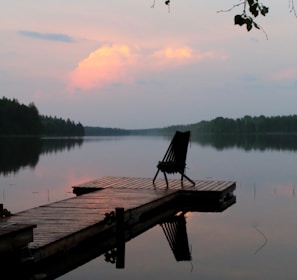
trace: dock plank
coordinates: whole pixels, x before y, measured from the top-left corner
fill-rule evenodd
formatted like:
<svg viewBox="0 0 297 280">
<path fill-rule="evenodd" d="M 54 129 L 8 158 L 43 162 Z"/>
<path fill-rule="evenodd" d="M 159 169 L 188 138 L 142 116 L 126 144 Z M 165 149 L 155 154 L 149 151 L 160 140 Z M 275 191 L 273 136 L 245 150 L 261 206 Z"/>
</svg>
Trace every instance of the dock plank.
<svg viewBox="0 0 297 280">
<path fill-rule="evenodd" d="M 194 205 L 200 194 L 207 194 L 208 199 L 217 199 L 218 195 L 223 197 L 224 193 L 230 194 L 229 201 L 223 201 L 224 206 L 215 206 L 209 209 L 223 209 L 234 203 L 233 191 L 235 188 L 235 182 L 229 181 L 205 180 L 195 180 L 195 186 L 185 183 L 182 185 L 179 179 L 170 179 L 168 189 L 164 179 L 157 179 L 154 186 L 151 178 L 109 177 L 104 177 L 73 186 L 73 190 L 92 190 L 90 192 L 70 198 L 40 206 L 35 208 L 16 213 L 9 217 L 5 218 L 5 222 L 14 223 L 31 224 L 35 224 L 37 228 L 33 228 L 34 240 L 27 245 L 34 252 L 36 252 L 36 260 L 47 257 L 67 248 L 70 248 L 89 238 L 109 229 L 111 225 L 107 224 L 105 220 L 107 213 L 110 213 L 119 207 L 124 208 L 129 215 L 126 217 L 133 217 L 131 223 L 142 217 L 149 217 L 150 210 L 157 215 L 159 215 L 155 209 L 161 209 L 165 205 L 170 204 L 175 205 L 180 193 L 183 192 L 186 196 L 187 202 Z M 175 208 L 167 213 L 173 213 Z M 221 203 L 219 200 L 214 203 Z M 144 230 L 139 227 L 139 231 Z"/>
<path fill-rule="evenodd" d="M 153 190 L 147 190 L 147 191 L 132 189 L 115 189 L 109 187 L 103 191 L 97 191 L 85 195 L 56 202 L 18 213 L 8 218 L 9 222 L 21 222 L 25 223 L 30 222 L 38 225 L 34 232 L 34 241 L 28 246 L 36 248 L 37 242 L 39 247 L 44 246 L 58 238 L 66 237 L 70 232 L 75 233 L 76 231 L 83 230 L 85 227 L 94 225 L 105 218 L 105 213 L 108 213 L 112 211 L 117 207 L 122 207 L 126 209 L 132 209 L 156 200 L 176 191 L 169 190 L 165 191 Z"/>
</svg>

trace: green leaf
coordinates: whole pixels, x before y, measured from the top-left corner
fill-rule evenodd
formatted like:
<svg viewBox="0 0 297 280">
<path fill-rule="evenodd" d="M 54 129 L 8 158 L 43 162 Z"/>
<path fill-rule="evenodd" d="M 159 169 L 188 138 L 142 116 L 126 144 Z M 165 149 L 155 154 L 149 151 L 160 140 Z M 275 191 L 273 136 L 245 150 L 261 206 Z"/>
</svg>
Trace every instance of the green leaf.
<svg viewBox="0 0 297 280">
<path fill-rule="evenodd" d="M 255 0 L 248 0 L 249 7 L 250 6 L 251 6 L 255 4 L 256 2 L 253 1 Z"/>
<path fill-rule="evenodd" d="M 235 25 L 239 25 L 242 26 L 245 22 L 245 21 L 242 15 L 236 15 L 234 18 L 234 23 Z"/>
<path fill-rule="evenodd" d="M 264 16 L 269 12 L 269 8 L 265 6 L 262 6 L 260 9 L 261 14 Z"/>
<path fill-rule="evenodd" d="M 247 18 L 245 22 L 246 24 L 247 31 L 250 31 L 252 29 L 253 25 L 253 20 L 249 18 Z"/>
<path fill-rule="evenodd" d="M 246 26 L 248 33 L 252 28 L 253 26 L 251 24 L 247 24 L 247 26 Z"/>
<path fill-rule="evenodd" d="M 250 9 L 251 14 L 253 14 L 256 18 L 259 14 L 258 8 L 259 8 L 258 4 L 253 4 L 252 6 L 251 4 L 249 11 Z"/>
</svg>

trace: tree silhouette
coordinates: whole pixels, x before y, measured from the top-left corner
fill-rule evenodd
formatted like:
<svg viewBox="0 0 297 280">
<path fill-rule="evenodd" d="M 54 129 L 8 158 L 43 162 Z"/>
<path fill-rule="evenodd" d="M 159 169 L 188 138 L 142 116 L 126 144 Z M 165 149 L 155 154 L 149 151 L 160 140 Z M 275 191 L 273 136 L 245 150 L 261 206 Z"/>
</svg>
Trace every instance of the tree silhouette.
<svg viewBox="0 0 297 280">
<path fill-rule="evenodd" d="M 19 103 L 17 99 L 10 100 L 5 97 L 0 99 L 0 136 L 14 136 L 18 135 L 27 136 L 38 136 L 42 135 L 47 136 L 84 136 L 84 126 L 80 123 L 75 123 L 69 119 L 65 120 L 59 118 L 47 116 L 41 116 L 39 113 L 37 108 L 32 101 L 28 106 Z"/>
</svg>

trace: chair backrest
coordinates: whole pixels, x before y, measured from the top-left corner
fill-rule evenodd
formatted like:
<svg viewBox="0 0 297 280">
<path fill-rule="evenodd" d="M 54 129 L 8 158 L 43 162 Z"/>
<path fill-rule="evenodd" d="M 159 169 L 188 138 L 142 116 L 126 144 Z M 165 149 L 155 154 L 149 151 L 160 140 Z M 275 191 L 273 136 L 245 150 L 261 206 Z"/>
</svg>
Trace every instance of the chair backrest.
<svg viewBox="0 0 297 280">
<path fill-rule="evenodd" d="M 171 217 L 161 223 L 160 225 L 162 228 L 168 242 L 170 246 L 175 257 L 176 261 L 190 261 L 192 260 L 191 253 L 189 247 L 188 238 L 187 234 L 186 221 L 183 213 L 182 215 L 176 216 Z"/>
<path fill-rule="evenodd" d="M 169 162 L 176 165 L 177 166 L 184 168 L 186 162 L 187 152 L 189 142 L 190 138 L 190 131 L 183 132 L 177 131 L 176 132 L 171 142 L 169 147 L 163 158 L 162 162 Z"/>
</svg>

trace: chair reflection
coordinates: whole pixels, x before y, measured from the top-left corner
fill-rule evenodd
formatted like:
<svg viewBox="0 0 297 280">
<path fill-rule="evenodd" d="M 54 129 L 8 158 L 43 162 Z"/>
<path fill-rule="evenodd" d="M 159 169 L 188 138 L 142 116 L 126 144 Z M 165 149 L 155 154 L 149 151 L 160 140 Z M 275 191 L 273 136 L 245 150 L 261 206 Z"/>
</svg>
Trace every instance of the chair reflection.
<svg viewBox="0 0 297 280">
<path fill-rule="evenodd" d="M 165 219 L 159 224 L 161 227 L 165 235 L 170 247 L 177 262 L 182 261 L 192 261 L 191 253 L 189 247 L 186 223 L 185 213 L 180 212 Z M 117 247 L 110 250 L 104 253 L 105 261 L 110 263 L 115 264 L 116 268 L 124 268 L 125 258 L 125 242 L 123 241 L 121 242 L 117 241 Z M 123 240 L 125 238 L 119 237 Z"/>
<path fill-rule="evenodd" d="M 191 261 L 192 259 L 191 254 L 189 248 L 187 231 L 186 226 L 186 222 L 185 215 L 186 214 L 182 213 L 181 214 L 172 216 L 160 224 L 171 248 L 173 253 L 176 260 L 177 261 Z"/>
</svg>

